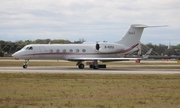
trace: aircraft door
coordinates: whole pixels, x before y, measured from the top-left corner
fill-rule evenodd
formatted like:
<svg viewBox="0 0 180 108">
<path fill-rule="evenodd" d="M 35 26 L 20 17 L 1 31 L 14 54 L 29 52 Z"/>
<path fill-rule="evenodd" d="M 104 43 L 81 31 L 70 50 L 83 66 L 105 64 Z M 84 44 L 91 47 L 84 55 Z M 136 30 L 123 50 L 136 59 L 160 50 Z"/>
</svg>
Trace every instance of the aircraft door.
<svg viewBox="0 0 180 108">
<path fill-rule="evenodd" d="M 40 50 L 39 57 L 45 57 L 45 47 L 41 46 L 39 48 Z"/>
</svg>

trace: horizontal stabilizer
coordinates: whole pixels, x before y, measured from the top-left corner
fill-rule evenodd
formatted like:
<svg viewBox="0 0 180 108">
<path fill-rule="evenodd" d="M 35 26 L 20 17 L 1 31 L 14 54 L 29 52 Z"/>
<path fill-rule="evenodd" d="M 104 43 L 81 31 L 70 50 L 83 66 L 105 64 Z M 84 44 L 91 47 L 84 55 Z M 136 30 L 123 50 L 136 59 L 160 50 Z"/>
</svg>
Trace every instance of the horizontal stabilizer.
<svg viewBox="0 0 180 108">
<path fill-rule="evenodd" d="M 155 26 L 151 26 L 139 24 L 133 24 L 132 26 L 136 28 L 142 28 L 155 27 L 167 27 L 169 25 L 165 25 Z"/>
</svg>

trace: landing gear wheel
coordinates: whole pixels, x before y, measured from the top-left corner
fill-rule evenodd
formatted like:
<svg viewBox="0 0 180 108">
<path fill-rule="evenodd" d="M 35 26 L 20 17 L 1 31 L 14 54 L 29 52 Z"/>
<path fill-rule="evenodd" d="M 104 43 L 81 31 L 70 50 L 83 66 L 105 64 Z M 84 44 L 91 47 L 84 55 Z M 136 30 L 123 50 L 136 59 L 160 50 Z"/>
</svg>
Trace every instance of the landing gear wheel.
<svg viewBox="0 0 180 108">
<path fill-rule="evenodd" d="M 98 61 L 96 60 L 94 61 L 94 65 L 93 69 L 98 69 L 99 68 L 98 65 Z"/>
<path fill-rule="evenodd" d="M 23 64 L 23 68 L 26 69 L 27 67 L 27 66 L 29 59 L 26 60 L 25 58 L 25 63 Z"/>
<path fill-rule="evenodd" d="M 27 67 L 27 65 L 23 65 L 23 68 L 26 69 Z"/>
<path fill-rule="evenodd" d="M 93 69 L 99 69 L 97 68 L 99 67 L 94 65 Z"/>
<path fill-rule="evenodd" d="M 79 69 L 84 69 L 84 64 L 80 64 L 78 65 Z"/>
</svg>

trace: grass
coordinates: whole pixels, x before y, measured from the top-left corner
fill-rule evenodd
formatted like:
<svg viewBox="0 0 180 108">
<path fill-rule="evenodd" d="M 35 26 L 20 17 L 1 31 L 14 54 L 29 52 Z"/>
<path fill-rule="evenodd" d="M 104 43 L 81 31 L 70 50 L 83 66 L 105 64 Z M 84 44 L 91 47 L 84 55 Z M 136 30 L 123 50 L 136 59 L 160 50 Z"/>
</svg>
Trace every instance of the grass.
<svg viewBox="0 0 180 108">
<path fill-rule="evenodd" d="M 15 59 L 12 57 L 0 57 L 0 60 L 7 60 L 7 59 L 11 60 Z"/>
<path fill-rule="evenodd" d="M 14 73 L 0 73 L 0 108 L 67 108 L 71 107 L 76 108 L 83 108 L 87 107 L 92 108 L 127 108 L 171 108 L 175 108 L 180 107 L 180 74 L 164 75 L 145 75 L 137 74 L 139 75 L 125 74 L 120 75 L 106 74 L 50 74 Z"/>
<path fill-rule="evenodd" d="M 162 75 L 124 74 L 73 74 L 63 74 L 31 73 L 0 73 L 0 108 L 71 108 L 69 107 L 78 108 L 85 108 L 83 107 L 96 108 L 132 108 L 170 108 L 168 107 L 175 108 L 180 107 L 180 74 Z M 129 67 L 132 68 L 158 68 L 163 69 L 167 68 L 174 69 L 180 69 L 180 65 L 176 63 L 163 62 L 161 63 L 152 63 L 142 62 L 139 64 L 132 62 L 114 62 L 110 63 L 105 63 L 108 65 Z M 30 61 L 28 65 L 31 66 L 75 66 L 77 62 L 66 62 L 38 61 Z M 21 67 L 24 61 L 10 61 L 2 60 L 0 63 L 0 67 L 5 67 L 16 66 Z"/>
</svg>

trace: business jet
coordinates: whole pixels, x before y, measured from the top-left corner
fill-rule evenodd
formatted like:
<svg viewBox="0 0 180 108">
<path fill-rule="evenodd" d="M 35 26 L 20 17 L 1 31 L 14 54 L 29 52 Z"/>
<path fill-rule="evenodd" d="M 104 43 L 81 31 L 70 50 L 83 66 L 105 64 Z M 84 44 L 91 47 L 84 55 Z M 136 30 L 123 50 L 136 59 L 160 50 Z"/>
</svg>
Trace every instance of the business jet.
<svg viewBox="0 0 180 108">
<path fill-rule="evenodd" d="M 138 50 L 137 46 L 138 46 L 144 28 L 153 27 L 163 27 L 161 26 L 150 26 L 139 24 L 132 24 L 129 29 L 125 35 L 122 39 L 116 42 L 99 42 L 87 43 L 87 42 L 80 44 L 33 44 L 27 45 L 23 48 L 12 55 L 15 58 L 24 59 L 25 61 L 23 68 L 27 68 L 28 61 L 32 59 L 54 59 L 59 60 L 59 59 L 77 62 L 77 65 L 79 69 L 84 69 L 85 65 L 81 62 L 86 61 L 90 61 L 92 62 L 90 66 L 90 68 L 98 69 L 99 68 L 106 68 L 106 64 L 102 65 L 98 64 L 98 61 L 105 62 L 120 61 L 124 61 L 142 59 L 140 58 L 120 58 L 121 55 L 131 53 Z"/>
</svg>

